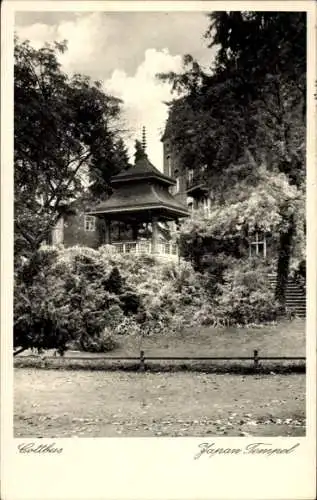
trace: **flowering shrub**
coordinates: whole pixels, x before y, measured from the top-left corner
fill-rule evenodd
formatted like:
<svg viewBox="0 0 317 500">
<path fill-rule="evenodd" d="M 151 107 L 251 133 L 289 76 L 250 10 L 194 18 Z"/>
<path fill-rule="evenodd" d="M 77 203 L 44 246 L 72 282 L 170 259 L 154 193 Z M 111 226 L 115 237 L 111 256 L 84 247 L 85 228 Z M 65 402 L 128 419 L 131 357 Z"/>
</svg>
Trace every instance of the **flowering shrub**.
<svg viewBox="0 0 317 500">
<path fill-rule="evenodd" d="M 122 320 L 115 326 L 114 330 L 115 334 L 120 335 L 141 335 L 141 326 L 130 316 L 126 316 L 122 318 Z"/>
<path fill-rule="evenodd" d="M 224 277 L 225 281 L 223 285 L 220 285 L 220 294 L 215 301 L 215 315 L 218 319 L 218 321 L 227 324 L 232 324 L 245 325 L 253 323 L 260 323 L 274 321 L 277 317 L 280 311 L 280 307 L 274 297 L 274 291 L 268 286 L 266 265 L 261 265 L 257 260 L 249 260 L 231 269 L 226 272 Z"/>
</svg>

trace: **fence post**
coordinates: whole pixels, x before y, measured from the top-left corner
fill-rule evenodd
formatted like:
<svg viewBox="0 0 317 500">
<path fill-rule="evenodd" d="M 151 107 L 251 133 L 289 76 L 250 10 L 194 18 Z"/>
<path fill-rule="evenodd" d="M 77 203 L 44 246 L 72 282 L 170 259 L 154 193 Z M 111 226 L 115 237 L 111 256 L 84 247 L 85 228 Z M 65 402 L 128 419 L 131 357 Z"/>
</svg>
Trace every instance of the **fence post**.
<svg viewBox="0 0 317 500">
<path fill-rule="evenodd" d="M 144 352 L 142 349 L 140 352 L 140 361 L 139 370 L 140 372 L 144 372 L 145 370 L 145 361 Z"/>
<path fill-rule="evenodd" d="M 254 368 L 256 371 L 259 367 L 259 361 L 258 350 L 254 350 Z"/>
</svg>

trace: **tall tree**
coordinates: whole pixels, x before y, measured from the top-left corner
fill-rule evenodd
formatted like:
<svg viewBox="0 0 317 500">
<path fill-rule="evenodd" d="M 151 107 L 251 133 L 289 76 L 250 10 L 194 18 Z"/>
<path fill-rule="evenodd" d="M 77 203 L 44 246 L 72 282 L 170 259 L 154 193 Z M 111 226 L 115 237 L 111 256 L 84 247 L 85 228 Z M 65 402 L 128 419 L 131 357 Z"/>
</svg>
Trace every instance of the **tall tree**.
<svg viewBox="0 0 317 500">
<path fill-rule="evenodd" d="M 120 137 L 118 140 L 114 140 L 108 149 L 99 147 L 97 153 L 93 158 L 93 168 L 90 169 L 89 176 L 90 183 L 89 190 L 91 194 L 99 199 L 102 199 L 108 196 L 111 192 L 110 180 L 112 176 L 121 171 L 127 169 L 130 165 L 128 151 L 123 141 Z"/>
<path fill-rule="evenodd" d="M 15 226 L 16 250 L 32 252 L 38 248 L 43 240 L 47 239 L 52 228 L 69 207 L 72 201 L 78 197 L 88 184 L 90 178 L 102 163 L 102 177 L 104 182 L 122 167 L 122 159 L 118 160 L 118 149 L 123 146 L 118 142 L 117 123 L 120 111 L 120 101 L 104 92 L 100 83 L 91 81 L 88 77 L 77 74 L 70 77 L 63 71 L 59 62 L 59 54 L 67 50 L 66 43 L 57 43 L 46 45 L 40 49 L 35 49 L 27 42 L 21 42 L 17 37 L 15 41 L 14 90 L 14 170 L 15 192 Z"/>
<path fill-rule="evenodd" d="M 289 183 L 304 193 L 305 176 L 306 86 L 306 21 L 304 13 L 252 12 L 217 12 L 210 15 L 210 25 L 205 35 L 210 47 L 218 47 L 218 52 L 211 71 L 206 74 L 190 56 L 185 57 L 185 71 L 180 76 L 172 73 L 159 77 L 172 81 L 174 89 L 182 95 L 172 103 L 169 121 L 169 133 L 175 146 L 179 150 L 184 166 L 198 169 L 202 164 L 206 165 L 210 187 L 221 197 L 226 187 L 234 182 L 240 182 L 242 173 L 239 178 L 232 177 L 232 166 L 237 165 L 246 154 L 250 154 L 256 160 L 250 164 L 256 169 L 263 163 L 273 172 L 285 174 Z M 280 241 L 277 271 L 278 275 L 276 294 L 281 303 L 285 304 L 285 291 L 289 268 L 292 243 L 297 231 L 291 209 L 285 209 L 283 225 L 279 237 Z"/>
</svg>

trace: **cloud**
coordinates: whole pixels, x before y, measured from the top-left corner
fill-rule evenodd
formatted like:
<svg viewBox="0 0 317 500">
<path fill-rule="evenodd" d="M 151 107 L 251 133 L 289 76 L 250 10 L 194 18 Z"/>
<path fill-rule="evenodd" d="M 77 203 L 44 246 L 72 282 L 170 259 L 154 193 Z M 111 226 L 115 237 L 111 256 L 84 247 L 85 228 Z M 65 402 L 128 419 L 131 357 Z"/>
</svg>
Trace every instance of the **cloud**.
<svg viewBox="0 0 317 500">
<path fill-rule="evenodd" d="M 180 71 L 182 67 L 182 57 L 179 55 L 171 55 L 167 48 L 160 51 L 149 47 L 144 54 L 144 59 L 137 69 L 134 75 L 130 76 L 125 72 L 121 70 L 116 70 L 112 73 L 111 77 L 104 82 L 104 86 L 107 91 L 123 100 L 123 117 L 128 125 L 129 129 L 126 140 L 131 156 L 133 153 L 134 139 L 140 138 L 142 126 L 145 126 L 147 131 L 147 150 L 150 158 L 157 167 L 162 169 L 162 144 L 160 140 L 164 127 L 167 116 L 167 107 L 164 103 L 172 98 L 170 84 L 159 81 L 156 77 L 157 73 L 173 71 Z"/>
<path fill-rule="evenodd" d="M 29 25 L 20 27 L 16 27 L 16 31 L 19 37 L 23 40 L 29 40 L 34 48 L 41 48 L 45 42 L 51 42 L 55 40 L 58 40 L 56 26 L 49 26 L 45 24 L 41 23 L 36 23 Z"/>
<path fill-rule="evenodd" d="M 29 40 L 34 47 L 39 48 L 46 42 L 67 40 L 68 48 L 67 52 L 61 57 L 61 61 L 66 71 L 70 73 L 80 72 L 88 75 L 94 78 L 98 78 L 100 71 L 104 73 L 103 62 L 105 58 L 106 48 L 113 33 L 116 28 L 114 24 L 109 22 L 107 26 L 105 25 L 102 13 L 94 12 L 95 13 L 83 14 L 78 13 L 72 20 L 65 20 L 53 25 L 39 23 L 23 26 L 17 26 L 16 30 L 20 38 Z"/>
<path fill-rule="evenodd" d="M 209 24 L 205 13 L 197 12 L 102 12 L 65 12 L 62 19 L 62 13 L 38 12 L 33 12 L 34 22 L 30 12 L 20 13 L 16 16 L 16 30 L 21 37 L 30 39 L 31 43 L 42 44 L 47 41 L 68 39 L 69 49 L 64 61 L 69 70 L 87 74 L 96 79 L 108 78 L 116 68 L 120 68 L 129 74 L 133 74 L 142 61 L 145 49 L 151 47 L 161 52 L 166 46 L 172 54 L 191 54 L 201 62 L 206 63 L 211 59 L 211 51 L 207 48 L 202 36 Z"/>
</svg>

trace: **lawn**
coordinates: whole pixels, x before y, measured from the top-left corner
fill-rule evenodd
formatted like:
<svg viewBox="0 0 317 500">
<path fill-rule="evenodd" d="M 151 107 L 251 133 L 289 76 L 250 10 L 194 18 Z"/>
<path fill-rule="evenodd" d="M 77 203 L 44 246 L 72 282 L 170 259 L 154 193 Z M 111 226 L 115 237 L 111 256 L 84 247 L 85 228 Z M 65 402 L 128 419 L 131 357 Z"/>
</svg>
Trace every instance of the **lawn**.
<svg viewBox="0 0 317 500">
<path fill-rule="evenodd" d="M 305 375 L 296 374 L 280 375 L 252 375 L 246 376 L 180 372 L 172 373 L 129 373 L 125 372 L 44 370 L 17 368 L 15 372 L 15 409 L 14 428 L 16 437 L 100 437 L 221 436 L 301 436 L 305 434 Z"/>
<path fill-rule="evenodd" d="M 147 356 L 253 356 L 254 349 L 258 350 L 260 356 L 305 356 L 305 322 L 302 318 L 291 321 L 286 321 L 254 328 L 223 328 L 201 327 L 197 329 L 188 329 L 181 332 L 167 335 L 148 336 L 142 339 L 142 348 Z M 120 343 L 116 349 L 105 354 L 111 356 L 139 356 L 140 348 L 140 338 L 132 336 L 119 336 L 115 339 Z M 74 351 L 69 351 L 64 355 L 68 357 L 74 356 Z M 91 357 L 91 353 L 81 353 L 81 356 Z M 27 350 L 24 355 L 31 354 Z"/>
<path fill-rule="evenodd" d="M 274 325 L 265 325 L 254 328 L 223 328 L 201 327 L 197 329 L 188 329 L 178 333 L 167 336 L 149 336 L 143 339 L 142 348 L 146 354 L 153 356 L 163 355 L 168 356 L 253 356 L 253 349 L 258 349 L 261 356 L 305 356 L 305 322 L 302 318 L 291 321 L 284 321 Z M 117 356 L 131 356 L 139 353 L 139 339 L 132 337 L 123 339 L 121 346 L 112 353 Z"/>
</svg>

